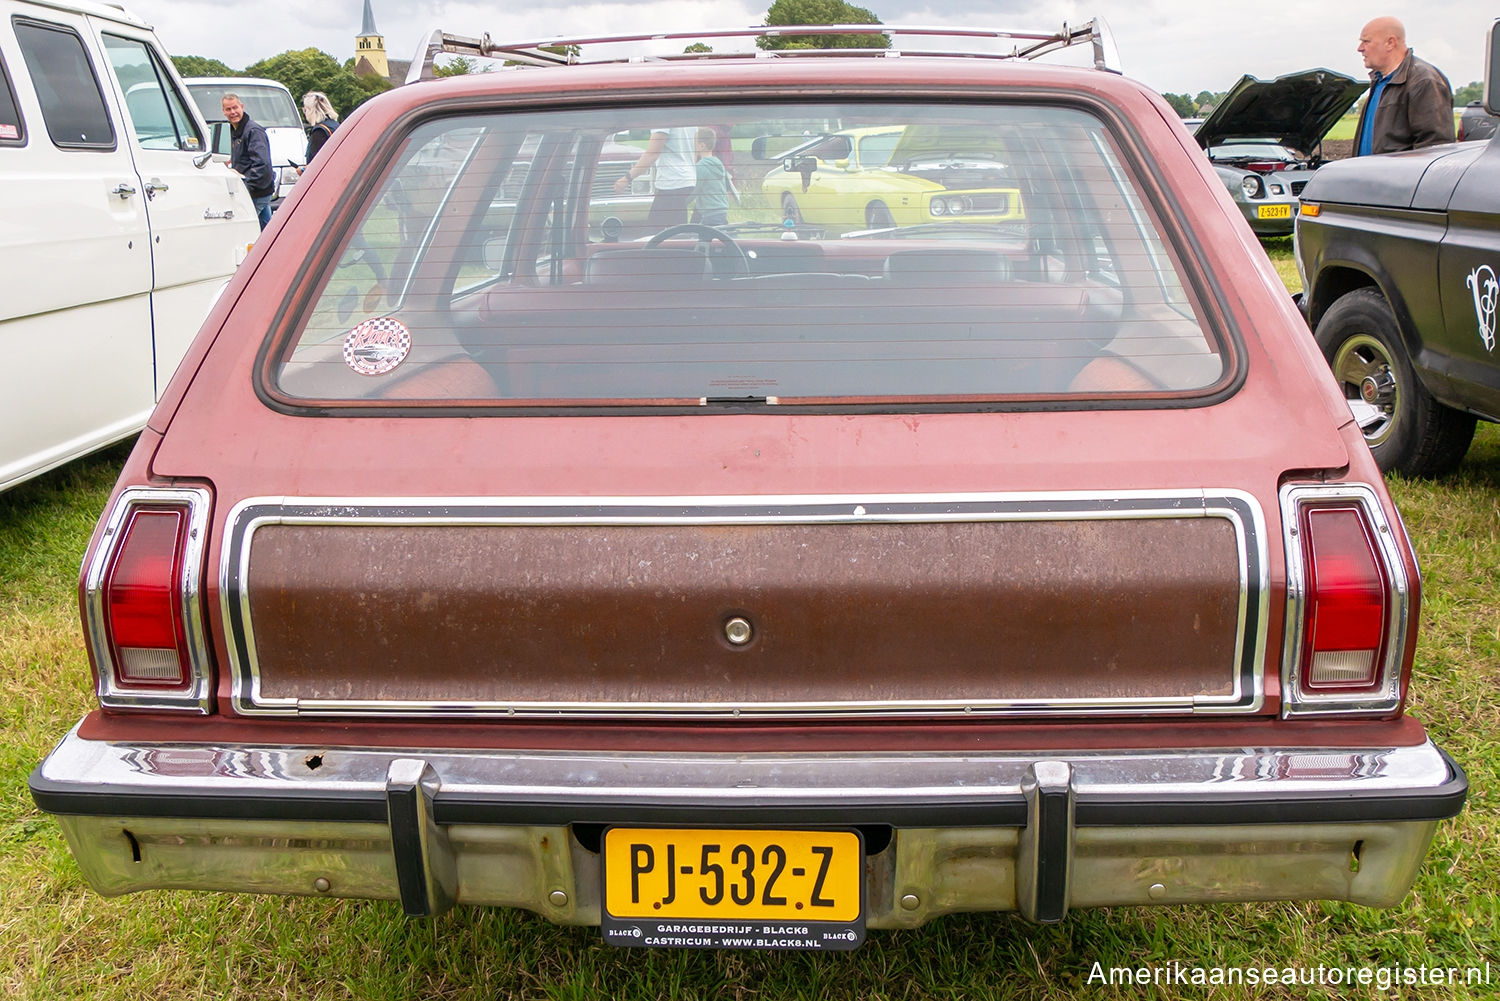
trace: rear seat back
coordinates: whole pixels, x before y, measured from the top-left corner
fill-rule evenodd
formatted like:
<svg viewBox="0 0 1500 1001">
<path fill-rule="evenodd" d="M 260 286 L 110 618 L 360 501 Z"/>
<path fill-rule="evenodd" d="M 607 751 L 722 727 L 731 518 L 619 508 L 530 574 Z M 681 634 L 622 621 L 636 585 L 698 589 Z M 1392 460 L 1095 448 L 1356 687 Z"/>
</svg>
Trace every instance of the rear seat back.
<svg viewBox="0 0 1500 1001">
<path fill-rule="evenodd" d="M 1122 310 L 1118 292 L 1087 284 L 1053 284 L 1011 280 L 1009 262 L 1000 252 L 930 249 L 894 252 L 884 263 L 884 277 L 829 271 L 751 275 L 713 281 L 708 257 L 676 248 L 613 248 L 591 255 L 580 284 L 491 291 L 476 328 L 459 331 L 468 349 L 483 363 L 502 372 L 503 394 L 516 398 L 679 398 L 686 396 L 918 395 L 927 393 L 1060 392 L 1116 333 Z"/>
</svg>

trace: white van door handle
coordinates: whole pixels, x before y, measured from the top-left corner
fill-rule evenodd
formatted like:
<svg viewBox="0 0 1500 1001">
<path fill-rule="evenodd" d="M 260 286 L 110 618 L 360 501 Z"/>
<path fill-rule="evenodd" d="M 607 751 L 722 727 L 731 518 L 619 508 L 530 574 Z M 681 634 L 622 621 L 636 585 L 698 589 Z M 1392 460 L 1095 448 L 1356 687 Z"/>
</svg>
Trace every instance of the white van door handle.
<svg viewBox="0 0 1500 1001">
<path fill-rule="evenodd" d="M 120 183 L 110 192 L 118 196 L 122 199 L 126 199 L 135 194 L 137 189 L 133 186 L 127 183 Z"/>
<path fill-rule="evenodd" d="M 148 199 L 154 198 L 154 195 L 158 192 L 164 192 L 169 190 L 169 186 L 158 178 L 153 178 L 145 184 L 145 191 Z"/>
</svg>

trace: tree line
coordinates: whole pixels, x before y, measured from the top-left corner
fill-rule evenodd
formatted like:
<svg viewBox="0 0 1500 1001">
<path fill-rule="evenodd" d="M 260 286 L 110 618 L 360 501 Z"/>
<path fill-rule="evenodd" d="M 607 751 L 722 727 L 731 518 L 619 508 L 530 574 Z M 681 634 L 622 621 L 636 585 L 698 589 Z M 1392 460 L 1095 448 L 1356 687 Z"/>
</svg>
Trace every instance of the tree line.
<svg viewBox="0 0 1500 1001">
<path fill-rule="evenodd" d="M 353 58 L 341 64 L 332 56 L 316 48 L 289 50 L 254 63 L 241 70 L 235 70 L 219 60 L 195 55 L 171 56 L 174 65 L 181 76 L 253 77 L 270 79 L 284 84 L 298 102 L 307 91 L 317 90 L 326 94 L 342 119 L 364 101 L 395 86 L 388 80 L 378 75 L 355 75 Z"/>
<path fill-rule="evenodd" d="M 1179 116 L 1183 118 L 1199 117 L 1218 104 L 1227 92 L 1211 92 L 1204 90 L 1195 97 L 1185 94 L 1165 93 L 1161 95 Z"/>
<path fill-rule="evenodd" d="M 171 57 L 182 76 L 240 76 L 268 78 L 284 84 L 297 99 L 311 89 L 325 92 L 342 118 L 367 99 L 394 86 L 391 82 L 377 75 L 355 75 L 353 57 L 340 64 L 334 57 L 316 48 L 287 51 L 260 61 L 238 71 L 215 59 L 192 55 Z M 841 0 L 773 0 L 763 21 L 766 26 L 853 24 L 882 24 L 875 12 Z M 758 47 L 769 50 L 889 47 L 889 37 L 879 33 L 867 35 L 786 35 L 757 38 Z M 1172 93 L 1161 95 L 1181 118 L 1200 117 L 1224 98 L 1226 92 L 1203 91 L 1194 96 Z M 478 60 L 456 56 L 434 68 L 438 76 L 462 75 L 485 71 Z M 1462 105 L 1481 98 L 1481 84 L 1476 81 L 1455 91 L 1455 104 Z M 712 48 L 702 42 L 687 46 L 686 52 L 711 52 Z"/>
<path fill-rule="evenodd" d="M 341 64 L 332 56 L 316 48 L 286 51 L 237 70 L 216 59 L 194 55 L 172 56 L 173 64 L 183 77 L 262 77 L 282 83 L 298 99 L 312 89 L 326 93 L 342 119 L 367 99 L 395 86 L 388 80 L 376 75 L 355 75 L 353 57 Z M 881 24 L 873 11 L 839 0 L 774 0 L 766 13 L 766 25 L 827 24 Z M 872 47 L 887 47 L 890 40 L 881 34 L 864 35 L 781 36 L 756 40 L 764 49 Z M 456 56 L 434 68 L 438 76 L 462 75 L 484 71 L 478 60 Z M 689 47 L 689 51 L 713 51 L 700 42 Z"/>
</svg>

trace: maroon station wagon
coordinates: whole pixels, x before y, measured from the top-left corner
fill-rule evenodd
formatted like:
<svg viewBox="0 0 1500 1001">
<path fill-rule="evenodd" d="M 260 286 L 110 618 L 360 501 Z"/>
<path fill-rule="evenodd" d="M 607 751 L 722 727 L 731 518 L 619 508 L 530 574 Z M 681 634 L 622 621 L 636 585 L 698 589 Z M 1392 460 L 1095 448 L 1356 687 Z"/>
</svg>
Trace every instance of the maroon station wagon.
<svg viewBox="0 0 1500 1001">
<path fill-rule="evenodd" d="M 981 41 L 858 25 L 897 48 L 631 59 L 626 38 L 601 58 L 437 36 L 440 47 L 551 65 L 407 85 L 366 104 L 339 129 L 219 301 L 130 458 L 85 558 L 79 594 L 99 702 L 31 776 L 34 799 L 57 818 L 89 883 L 102 894 L 174 887 L 387 899 L 420 916 L 458 904 L 522 907 L 626 945 L 852 949 L 871 928 L 912 927 L 953 911 L 1004 910 L 1049 923 L 1082 906 L 1291 899 L 1394 905 L 1410 888 L 1438 822 L 1463 808 L 1465 775 L 1403 710 L 1417 636 L 1419 579 L 1411 545 L 1358 427 L 1265 255 L 1193 140 L 1158 96 L 1109 69 L 1112 45 L 1095 23 L 1059 33 L 1005 36 L 1006 56 L 953 57 L 929 49 Z M 633 239 L 609 213 L 620 192 L 594 177 L 609 142 L 640 149 L 631 180 L 649 175 L 658 231 Z M 891 159 L 874 164 L 812 154 L 878 133 Z M 849 206 L 847 227 L 807 224 L 817 204 Z M 1097 56 L 1092 69 L 1025 58 L 1058 51 Z M 804 218 L 782 215 L 787 173 Z"/>
</svg>

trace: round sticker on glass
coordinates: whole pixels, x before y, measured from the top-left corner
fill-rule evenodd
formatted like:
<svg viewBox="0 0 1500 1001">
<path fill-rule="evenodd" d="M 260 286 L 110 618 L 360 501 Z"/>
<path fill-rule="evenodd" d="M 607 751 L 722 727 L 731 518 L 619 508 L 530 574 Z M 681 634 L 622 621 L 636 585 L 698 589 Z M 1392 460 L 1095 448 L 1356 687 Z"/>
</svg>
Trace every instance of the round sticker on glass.
<svg viewBox="0 0 1500 1001">
<path fill-rule="evenodd" d="M 379 317 L 361 322 L 345 336 L 342 351 L 346 364 L 357 373 L 368 376 L 379 376 L 391 372 L 408 357 L 411 347 L 411 336 L 405 325 L 395 318 Z"/>
</svg>

